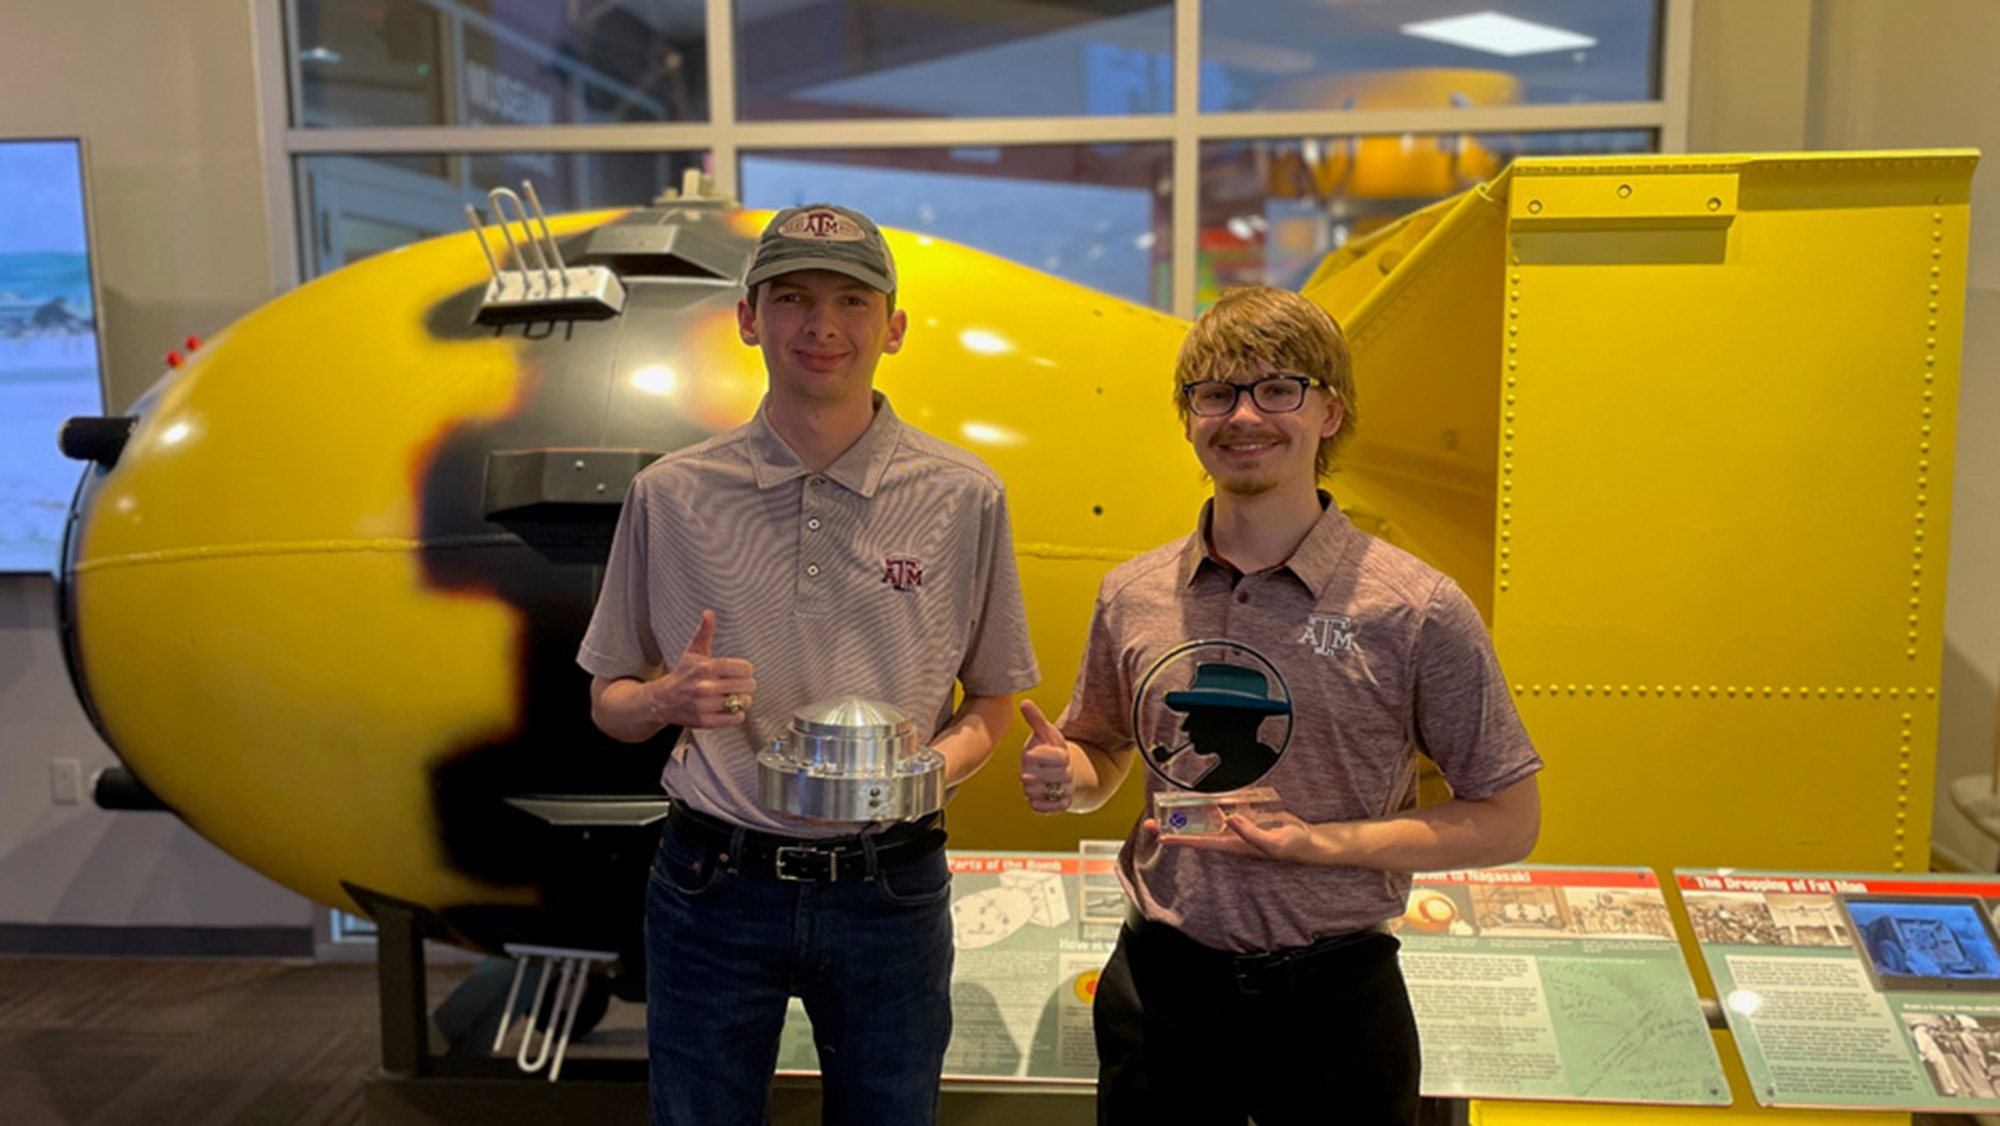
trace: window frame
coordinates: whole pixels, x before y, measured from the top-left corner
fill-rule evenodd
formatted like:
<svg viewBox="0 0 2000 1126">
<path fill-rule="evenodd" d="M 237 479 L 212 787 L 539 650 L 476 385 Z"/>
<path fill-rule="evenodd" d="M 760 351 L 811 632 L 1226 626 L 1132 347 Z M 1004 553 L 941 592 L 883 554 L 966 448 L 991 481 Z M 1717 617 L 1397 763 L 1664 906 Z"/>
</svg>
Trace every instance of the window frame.
<svg viewBox="0 0 2000 1126">
<path fill-rule="evenodd" d="M 1304 136 L 1651 130 L 1662 153 L 1685 153 L 1689 120 L 1694 6 L 1697 0 L 1661 0 L 1657 39 L 1660 96 L 1645 101 L 1399 110 L 1199 113 L 1201 5 L 1222 0 L 1174 0 L 1174 110 L 1167 115 L 744 122 L 737 118 L 734 0 L 706 0 L 709 120 L 705 122 L 499 126 L 300 127 L 291 122 L 301 68 L 286 40 L 297 0 L 255 0 L 253 8 L 257 44 L 274 290 L 299 285 L 307 257 L 293 180 L 299 156 L 532 151 L 706 151 L 712 155 L 717 191 L 739 198 L 741 151 L 768 153 L 779 150 L 1167 142 L 1172 148 L 1172 314 L 1187 319 L 1195 316 L 1199 231 L 1199 162 L 1202 143 L 1221 140 L 1282 140 Z"/>
</svg>

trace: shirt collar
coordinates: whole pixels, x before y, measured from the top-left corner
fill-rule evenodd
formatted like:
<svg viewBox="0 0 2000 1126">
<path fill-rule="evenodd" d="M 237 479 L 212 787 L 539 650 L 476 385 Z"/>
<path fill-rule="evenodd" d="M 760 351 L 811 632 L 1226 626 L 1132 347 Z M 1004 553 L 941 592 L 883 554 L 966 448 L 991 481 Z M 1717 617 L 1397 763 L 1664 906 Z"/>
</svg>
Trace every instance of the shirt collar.
<svg viewBox="0 0 2000 1126">
<path fill-rule="evenodd" d="M 1181 554 L 1178 577 L 1181 589 L 1188 588 L 1204 569 L 1211 567 L 1233 572 L 1232 567 L 1213 554 L 1209 544 L 1209 530 L 1213 501 L 1212 497 L 1204 502 L 1199 514 L 1194 534 L 1188 538 Z"/>
<path fill-rule="evenodd" d="M 1320 598 L 1354 547 L 1356 531 L 1329 494 L 1322 490 L 1318 493 L 1323 512 L 1290 558 L 1277 569 L 1289 571 L 1307 587 L 1315 599 Z M 1203 504 L 1196 528 L 1181 556 L 1179 575 L 1181 587 L 1186 588 L 1208 567 L 1234 572 L 1235 568 L 1214 553 L 1210 540 L 1213 498 Z"/>
<path fill-rule="evenodd" d="M 882 391 L 872 392 L 875 415 L 860 437 L 821 475 L 864 497 L 871 497 L 880 483 L 900 438 L 902 425 Z M 750 423 L 749 457 L 757 488 L 767 489 L 810 474 L 810 470 L 771 425 L 767 415 L 768 395 Z"/>
</svg>

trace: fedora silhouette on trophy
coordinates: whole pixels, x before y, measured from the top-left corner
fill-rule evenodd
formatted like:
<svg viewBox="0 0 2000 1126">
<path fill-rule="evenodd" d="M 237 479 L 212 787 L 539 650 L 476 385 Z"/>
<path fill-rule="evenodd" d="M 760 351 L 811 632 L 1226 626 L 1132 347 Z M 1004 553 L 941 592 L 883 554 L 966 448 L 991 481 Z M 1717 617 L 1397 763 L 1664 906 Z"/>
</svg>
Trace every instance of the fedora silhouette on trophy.
<svg viewBox="0 0 2000 1126">
<path fill-rule="evenodd" d="M 1165 694 L 1165 706 L 1184 715 L 1180 725 L 1185 741 L 1176 746 L 1154 745 L 1147 753 L 1162 775 L 1183 788 L 1206 793 L 1219 793 L 1243 788 L 1261 779 L 1277 762 L 1281 752 L 1260 741 L 1259 731 L 1266 718 L 1292 713 L 1289 699 L 1270 697 L 1268 677 L 1256 669 L 1219 662 L 1198 663 L 1188 688 Z"/>
</svg>

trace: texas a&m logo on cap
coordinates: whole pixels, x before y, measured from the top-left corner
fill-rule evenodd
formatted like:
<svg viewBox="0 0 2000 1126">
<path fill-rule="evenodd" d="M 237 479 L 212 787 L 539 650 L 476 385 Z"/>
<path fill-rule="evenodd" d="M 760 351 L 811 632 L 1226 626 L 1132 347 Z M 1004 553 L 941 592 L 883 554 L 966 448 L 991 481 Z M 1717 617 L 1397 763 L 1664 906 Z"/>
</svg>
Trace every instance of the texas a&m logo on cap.
<svg viewBox="0 0 2000 1126">
<path fill-rule="evenodd" d="M 899 592 L 907 592 L 923 584 L 923 566 L 921 560 L 915 556 L 891 555 L 885 558 L 885 569 L 881 581 Z"/>
<path fill-rule="evenodd" d="M 867 235 L 861 226 L 849 218 L 829 208 L 814 208 L 799 213 L 787 219 L 778 232 L 785 237 L 838 241 L 863 241 Z"/>
</svg>

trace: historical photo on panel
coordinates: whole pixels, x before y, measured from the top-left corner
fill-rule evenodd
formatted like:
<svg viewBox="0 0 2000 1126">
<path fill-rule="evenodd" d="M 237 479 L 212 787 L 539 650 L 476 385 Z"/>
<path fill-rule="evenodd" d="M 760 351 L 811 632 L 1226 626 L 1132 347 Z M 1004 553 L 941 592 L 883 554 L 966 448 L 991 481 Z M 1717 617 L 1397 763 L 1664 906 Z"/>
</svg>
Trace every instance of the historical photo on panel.
<svg viewBox="0 0 2000 1126">
<path fill-rule="evenodd" d="M 1902 1016 L 1906 1031 L 1936 1093 L 1949 1098 L 1988 1099 L 2000 1097 L 2000 1017 L 1971 1015 L 1962 1013 L 1905 1011 Z"/>
<path fill-rule="evenodd" d="M 1697 939 L 1703 943 L 1757 945 L 1784 945 L 1784 940 L 1761 893 L 1689 892 L 1682 895 Z"/>
<path fill-rule="evenodd" d="M 1563 890 L 1570 908 L 1573 932 L 1595 937 L 1673 940 L 1675 936 L 1671 917 L 1660 892 L 1652 889 L 1568 888 Z"/>
<path fill-rule="evenodd" d="M 1783 944 L 1797 946 L 1846 946 L 1852 941 L 1844 916 L 1831 895 L 1774 893 L 1765 896 L 1765 904 Z"/>
<path fill-rule="evenodd" d="M 1470 890 L 1475 925 L 1482 934 L 1543 935 L 1570 931 L 1569 909 L 1558 888 L 1517 885 L 1473 885 Z"/>
<path fill-rule="evenodd" d="M 1391 928 L 1398 931 L 1407 930 L 1415 933 L 1448 935 L 1464 937 L 1479 933 L 1473 922 L 1474 911 L 1469 890 L 1465 887 L 1424 884 L 1420 883 L 1412 889 L 1403 914 L 1390 922 Z"/>
</svg>

